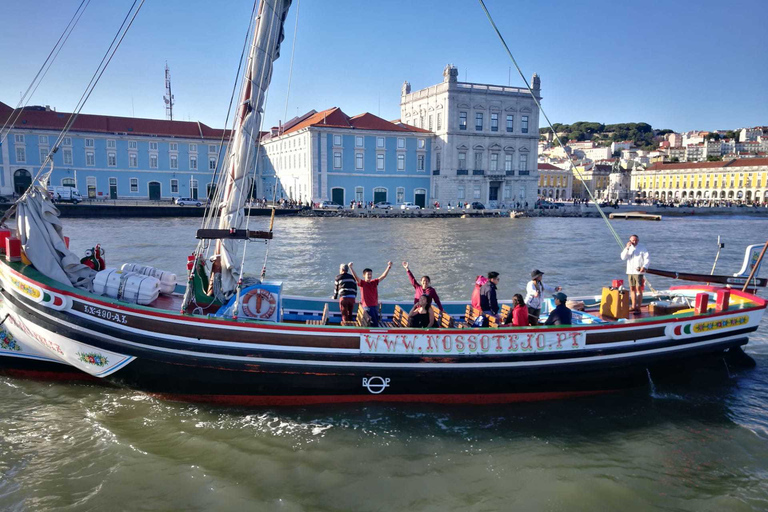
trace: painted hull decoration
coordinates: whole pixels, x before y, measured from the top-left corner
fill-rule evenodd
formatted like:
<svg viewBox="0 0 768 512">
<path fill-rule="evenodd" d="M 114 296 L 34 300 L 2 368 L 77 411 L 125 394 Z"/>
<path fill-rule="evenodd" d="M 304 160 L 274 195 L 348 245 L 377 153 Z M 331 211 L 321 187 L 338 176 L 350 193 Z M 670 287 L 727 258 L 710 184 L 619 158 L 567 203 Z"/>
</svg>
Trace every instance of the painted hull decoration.
<svg viewBox="0 0 768 512">
<path fill-rule="evenodd" d="M 291 321 L 269 322 L 242 318 L 237 320 L 176 312 L 168 309 L 131 305 L 58 284 L 24 264 L 0 262 L 0 314 L 6 318 L 0 338 L 0 364 L 6 368 L 38 361 L 69 371 L 75 370 L 116 384 L 182 400 L 250 405 L 269 405 L 372 401 L 468 403 L 494 403 L 580 396 L 645 384 L 648 369 L 679 371 L 708 356 L 721 356 L 747 343 L 749 334 L 757 329 L 767 302 L 753 295 L 732 290 L 730 309 L 697 315 L 693 313 L 556 327 L 445 328 L 431 329 L 343 327 L 339 325 L 308 325 L 297 320 L 317 317 L 326 302 L 322 299 L 281 297 L 281 311 L 292 311 Z M 677 287 L 669 292 L 690 298 L 699 293 L 717 294 L 714 286 Z M 463 305 L 448 303 L 444 306 L 458 317 Z M 393 305 L 385 304 L 385 318 Z"/>
</svg>

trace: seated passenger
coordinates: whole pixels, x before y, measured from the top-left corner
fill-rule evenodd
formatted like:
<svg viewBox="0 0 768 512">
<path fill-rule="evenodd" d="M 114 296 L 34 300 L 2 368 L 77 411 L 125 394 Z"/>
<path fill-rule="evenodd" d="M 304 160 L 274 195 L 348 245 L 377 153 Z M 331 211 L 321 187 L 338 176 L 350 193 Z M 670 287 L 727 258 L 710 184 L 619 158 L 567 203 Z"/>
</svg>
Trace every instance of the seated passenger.
<svg viewBox="0 0 768 512">
<path fill-rule="evenodd" d="M 564 293 L 560 292 L 553 295 L 556 307 L 550 314 L 545 323 L 545 325 L 572 325 L 572 312 L 566 305 L 567 296 Z"/>
<path fill-rule="evenodd" d="M 530 326 L 528 309 L 521 294 L 515 294 L 512 300 L 513 308 L 511 318 L 507 320 L 508 323 L 511 319 L 512 326 Z"/>
<path fill-rule="evenodd" d="M 431 307 L 431 298 L 426 295 L 422 295 L 409 313 L 408 322 L 408 327 L 425 328 L 434 326 L 435 322 L 434 314 Z"/>
</svg>

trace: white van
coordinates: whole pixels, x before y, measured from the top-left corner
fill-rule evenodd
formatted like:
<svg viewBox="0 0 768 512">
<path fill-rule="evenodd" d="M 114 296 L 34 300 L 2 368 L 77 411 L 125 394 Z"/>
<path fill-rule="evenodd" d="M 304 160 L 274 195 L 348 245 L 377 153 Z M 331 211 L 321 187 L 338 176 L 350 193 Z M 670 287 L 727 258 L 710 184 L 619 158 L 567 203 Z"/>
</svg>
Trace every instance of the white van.
<svg viewBox="0 0 768 512">
<path fill-rule="evenodd" d="M 52 199 L 56 202 L 71 202 L 76 204 L 82 201 L 83 199 L 80 193 L 76 188 L 65 186 L 57 186 L 55 187 L 49 187 L 49 191 L 52 195 Z"/>
</svg>

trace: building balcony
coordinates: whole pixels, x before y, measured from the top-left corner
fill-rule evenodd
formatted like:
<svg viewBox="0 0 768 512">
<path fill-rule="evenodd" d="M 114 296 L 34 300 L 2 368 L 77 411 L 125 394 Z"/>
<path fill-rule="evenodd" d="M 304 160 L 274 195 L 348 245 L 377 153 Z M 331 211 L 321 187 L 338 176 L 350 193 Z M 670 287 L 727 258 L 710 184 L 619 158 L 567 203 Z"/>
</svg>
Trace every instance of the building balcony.
<svg viewBox="0 0 768 512">
<path fill-rule="evenodd" d="M 530 175 L 530 171 L 526 170 L 520 170 L 519 172 L 518 170 L 518 175 L 521 176 L 528 176 Z"/>
<path fill-rule="evenodd" d="M 468 175 L 468 170 L 464 169 L 465 170 L 459 169 L 456 172 L 458 176 L 467 175 Z"/>
<path fill-rule="evenodd" d="M 435 169 L 437 170 L 433 170 L 432 173 L 434 175 L 440 175 L 440 169 Z"/>
<path fill-rule="evenodd" d="M 485 171 L 483 170 L 474 169 L 472 174 L 475 175 L 485 175 Z"/>
<path fill-rule="evenodd" d="M 505 170 L 505 175 L 508 176 L 513 176 L 515 175 L 515 171 L 513 170 L 507 170 L 506 172 Z"/>
</svg>

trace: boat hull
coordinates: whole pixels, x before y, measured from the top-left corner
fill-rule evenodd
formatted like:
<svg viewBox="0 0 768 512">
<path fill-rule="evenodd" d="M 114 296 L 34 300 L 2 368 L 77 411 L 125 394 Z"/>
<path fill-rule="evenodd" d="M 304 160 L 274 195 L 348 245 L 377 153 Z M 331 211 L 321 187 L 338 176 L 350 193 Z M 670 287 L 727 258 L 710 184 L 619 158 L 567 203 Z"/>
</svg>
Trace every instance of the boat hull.
<svg viewBox="0 0 768 512">
<path fill-rule="evenodd" d="M 182 400 L 250 405 L 271 405 L 374 401 L 468 403 L 493 403 L 561 398 L 616 390 L 646 384 L 648 369 L 678 372 L 693 367 L 690 363 L 747 344 L 749 334 L 757 329 L 765 304 L 701 318 L 686 317 L 647 322 L 561 328 L 477 329 L 377 329 L 234 322 L 182 315 L 107 302 L 102 298 L 70 289 L 56 289 L 6 267 L 0 275 L 4 326 L 25 353 L 35 351 L 51 360 L 43 362 L 123 386 Z M 23 357 L 0 357 L 0 365 L 13 369 Z M 723 328 L 706 328 L 719 323 Z"/>
</svg>

